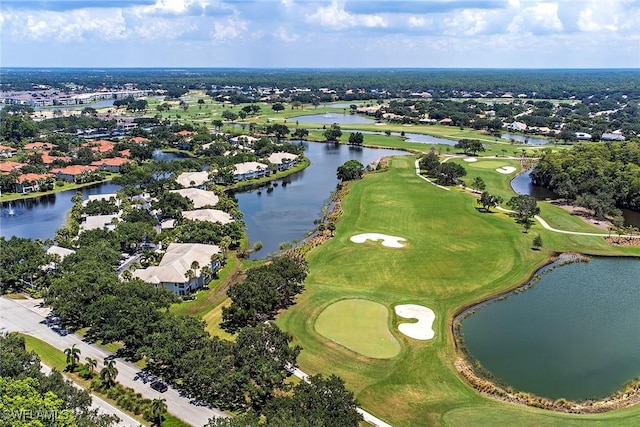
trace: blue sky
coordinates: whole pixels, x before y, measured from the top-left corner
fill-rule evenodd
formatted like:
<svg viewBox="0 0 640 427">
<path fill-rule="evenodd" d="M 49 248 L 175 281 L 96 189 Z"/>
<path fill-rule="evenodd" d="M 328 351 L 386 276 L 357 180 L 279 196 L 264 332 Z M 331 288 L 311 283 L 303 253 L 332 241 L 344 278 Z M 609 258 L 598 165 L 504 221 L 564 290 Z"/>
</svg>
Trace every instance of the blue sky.
<svg viewBox="0 0 640 427">
<path fill-rule="evenodd" d="M 640 0 L 411 0 L 113 0 L 0 0 L 0 67 L 392 67 L 539 68 L 640 68 Z"/>
</svg>

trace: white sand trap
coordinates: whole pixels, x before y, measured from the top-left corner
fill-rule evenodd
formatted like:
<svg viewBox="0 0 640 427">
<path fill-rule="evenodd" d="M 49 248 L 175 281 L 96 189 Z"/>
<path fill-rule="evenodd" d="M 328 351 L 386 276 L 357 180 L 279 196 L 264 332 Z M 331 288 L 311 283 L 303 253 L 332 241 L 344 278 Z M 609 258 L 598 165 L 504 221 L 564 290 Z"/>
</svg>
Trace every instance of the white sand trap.
<svg viewBox="0 0 640 427">
<path fill-rule="evenodd" d="M 399 241 L 406 241 L 406 239 L 399 237 L 376 233 L 364 233 L 362 234 L 355 235 L 350 238 L 350 240 L 355 243 L 363 243 L 367 240 L 377 241 L 382 239 L 382 245 L 386 247 L 395 248 L 401 248 L 405 246 Z"/>
<path fill-rule="evenodd" d="M 401 323 L 398 327 L 399 331 L 411 338 L 419 340 L 428 340 L 433 338 L 435 334 L 432 328 L 433 322 L 435 319 L 435 314 L 430 308 L 420 305 L 409 304 L 405 305 L 399 305 L 395 307 L 395 311 L 398 316 L 405 318 L 413 318 L 418 319 L 418 322 L 412 323 Z"/>
<path fill-rule="evenodd" d="M 463 159 L 466 162 L 477 162 L 477 159 L 473 157 L 468 157 Z"/>
<path fill-rule="evenodd" d="M 386 126 L 386 123 L 376 123 L 373 125 L 378 126 Z"/>
<path fill-rule="evenodd" d="M 502 174 L 509 174 L 514 172 L 515 170 L 516 172 L 516 168 L 511 166 L 502 166 L 504 167 L 497 168 L 496 171 Z"/>
</svg>

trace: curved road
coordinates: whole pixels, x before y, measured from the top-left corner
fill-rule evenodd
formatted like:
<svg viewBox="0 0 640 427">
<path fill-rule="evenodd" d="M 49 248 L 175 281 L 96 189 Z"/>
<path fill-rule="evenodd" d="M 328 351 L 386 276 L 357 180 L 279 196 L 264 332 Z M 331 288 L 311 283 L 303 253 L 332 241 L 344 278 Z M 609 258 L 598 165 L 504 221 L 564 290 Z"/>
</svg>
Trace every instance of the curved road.
<svg viewBox="0 0 640 427">
<path fill-rule="evenodd" d="M 2 297 L 0 301 L 0 333 L 13 332 L 19 332 L 33 336 L 46 342 L 62 351 L 74 344 L 81 350 L 81 361 L 86 357 L 95 358 L 98 362 L 98 370 L 102 368 L 104 359 L 114 357 L 113 354 L 93 344 L 88 344 L 75 334 L 70 334 L 63 336 L 55 332 L 44 323 L 46 313 L 36 305 L 41 300 L 14 300 Z M 193 426 L 203 426 L 208 423 L 209 419 L 216 417 L 229 417 L 224 412 L 204 406 L 198 406 L 191 404 L 189 398 L 181 396 L 177 390 L 171 387 L 164 393 L 160 393 L 150 388 L 150 379 L 144 377 L 144 372 L 138 367 L 119 358 L 116 364 L 118 371 L 117 381 L 150 399 L 160 398 L 165 399 L 168 412 Z"/>
</svg>

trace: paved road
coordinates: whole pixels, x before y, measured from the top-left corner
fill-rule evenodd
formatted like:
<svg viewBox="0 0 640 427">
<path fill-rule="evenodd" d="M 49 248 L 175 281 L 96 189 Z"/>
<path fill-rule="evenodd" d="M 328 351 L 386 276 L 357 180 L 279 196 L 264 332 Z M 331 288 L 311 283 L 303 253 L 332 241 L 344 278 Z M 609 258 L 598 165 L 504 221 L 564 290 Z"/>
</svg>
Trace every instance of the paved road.
<svg viewBox="0 0 640 427">
<path fill-rule="evenodd" d="M 72 334 L 61 336 L 43 323 L 45 311 L 39 310 L 32 310 L 15 300 L 0 297 L 0 333 L 16 331 L 24 333 L 40 339 L 61 350 L 68 348 L 75 344 L 81 351 L 81 362 L 86 357 L 91 357 L 98 360 L 98 371 L 102 368 L 104 358 L 113 357 L 113 354 L 95 345 L 85 343 L 79 336 Z M 178 391 L 172 388 L 162 394 L 149 387 L 149 379 L 142 379 L 143 372 L 136 366 L 118 358 L 116 365 L 119 372 L 116 380 L 126 386 L 130 387 L 149 399 L 164 398 L 169 412 L 175 416 L 194 426 L 202 426 L 208 423 L 209 418 L 229 416 L 222 411 L 192 404 L 188 397 L 181 397 Z"/>
<path fill-rule="evenodd" d="M 91 395 L 92 399 L 92 403 L 91 407 L 97 410 L 102 414 L 116 415 L 120 420 L 116 425 L 119 427 L 138 427 L 140 423 L 119 409 L 92 393 Z M 42 372 L 48 375 L 52 371 L 51 367 L 41 363 L 42 368 Z M 73 384 L 78 388 L 83 388 L 74 382 Z"/>
</svg>

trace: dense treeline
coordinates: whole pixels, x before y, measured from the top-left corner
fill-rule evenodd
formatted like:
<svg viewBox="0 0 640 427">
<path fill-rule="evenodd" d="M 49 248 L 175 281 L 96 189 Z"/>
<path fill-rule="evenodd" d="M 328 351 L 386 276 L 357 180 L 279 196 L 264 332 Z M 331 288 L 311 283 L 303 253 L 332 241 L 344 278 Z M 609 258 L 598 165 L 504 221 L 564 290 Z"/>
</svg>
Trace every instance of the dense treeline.
<svg viewBox="0 0 640 427">
<path fill-rule="evenodd" d="M 63 326 L 73 329 L 88 328 L 86 338 L 106 342 L 121 342 L 124 346 L 122 355 L 135 359 L 146 358 L 148 371 L 180 387 L 197 398 L 221 408 L 269 418 L 306 419 L 307 413 L 290 414 L 299 407 L 316 407 L 321 404 L 331 408 L 343 408 L 332 425 L 357 426 L 359 417 L 354 410 L 355 402 L 340 380 L 315 378 L 310 386 L 296 387 L 292 396 L 285 380 L 290 374 L 289 370 L 295 363 L 301 348 L 291 345 L 292 338 L 271 323 L 251 322 L 252 326 L 234 328 L 238 333 L 235 342 L 210 337 L 202 321 L 188 316 L 174 314 L 166 309 L 176 300 L 172 293 L 137 280 L 120 281 L 112 267 L 110 257 L 115 256 L 103 242 L 87 244 L 65 259 L 61 266 L 64 273 L 54 279 L 44 299 L 60 318 Z M 264 290 L 269 287 L 276 292 L 279 306 L 290 304 L 306 274 L 306 265 L 303 260 L 283 257 L 274 261 L 271 268 L 260 267 L 249 273 L 252 283 Z M 318 411 L 308 413 L 313 420 L 323 416 Z M 317 389 L 328 390 L 328 396 L 318 396 Z M 327 420 L 337 416 L 326 411 Z"/>
<path fill-rule="evenodd" d="M 619 208 L 626 208 L 640 212 L 640 143 L 628 141 L 620 143 L 588 144 L 581 144 L 570 149 L 554 153 L 546 152 L 531 173 L 533 183 L 550 189 L 573 204 L 592 209 L 598 218 L 620 215 Z"/>
<path fill-rule="evenodd" d="M 36 69 L 2 69 L 0 73 L 1 89 L 30 90 L 34 84 L 44 84 L 65 89 L 60 83 L 72 81 L 91 89 L 119 86 L 135 81 L 138 89 L 209 89 L 213 86 L 251 86 L 306 87 L 314 89 L 325 87 L 333 88 L 338 91 L 357 88 L 384 90 L 392 92 L 426 90 L 433 91 L 435 96 L 452 96 L 457 91 L 490 91 L 497 94 L 507 92 L 523 93 L 540 98 L 568 98 L 572 96 L 579 98 L 599 93 L 624 94 L 635 98 L 640 97 L 640 73 L 636 70 L 580 70 L 576 69 L 538 70 L 452 69 L 351 69 L 347 70 L 315 69 L 203 69 L 174 70 L 154 69 L 106 69 L 102 71 L 79 69 L 62 69 L 41 71 Z"/>
<path fill-rule="evenodd" d="M 37 355 L 26 351 L 24 338 L 14 334 L 0 335 L 0 395 L 2 399 L 0 405 L 0 426 L 38 426 L 43 425 L 55 427 L 71 426 L 82 427 L 108 427 L 116 425 L 117 417 L 110 415 L 100 415 L 97 410 L 91 408 L 91 397 L 87 391 L 78 389 L 69 381 L 64 379 L 58 371 L 54 371 L 47 375 L 41 372 L 41 364 Z"/>
</svg>

